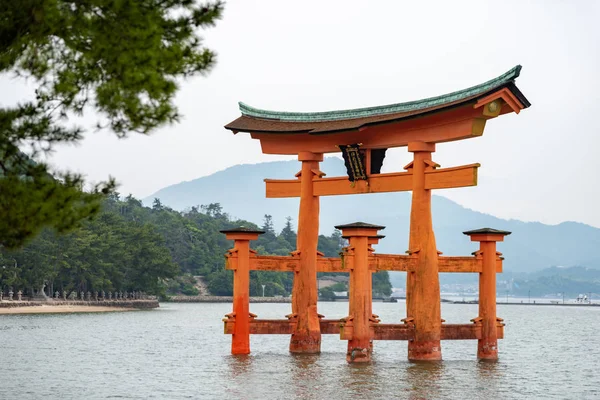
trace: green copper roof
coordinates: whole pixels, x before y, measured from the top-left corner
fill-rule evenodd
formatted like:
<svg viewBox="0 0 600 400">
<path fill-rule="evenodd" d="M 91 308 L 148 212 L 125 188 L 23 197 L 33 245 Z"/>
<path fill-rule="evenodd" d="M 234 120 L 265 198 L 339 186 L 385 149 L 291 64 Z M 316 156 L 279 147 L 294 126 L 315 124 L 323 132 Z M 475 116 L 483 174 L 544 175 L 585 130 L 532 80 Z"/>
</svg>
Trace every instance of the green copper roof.
<svg viewBox="0 0 600 400">
<path fill-rule="evenodd" d="M 250 117 L 283 121 L 304 122 L 311 122 L 339 120 L 361 118 L 395 113 L 399 113 L 425 109 L 460 100 L 484 93 L 514 81 L 520 74 L 521 66 L 519 64 L 505 73 L 493 79 L 481 84 L 469 88 L 443 95 L 420 100 L 381 106 L 344 110 L 321 112 L 283 112 L 264 110 L 255 108 L 241 102 L 238 104 L 242 115 Z"/>
</svg>

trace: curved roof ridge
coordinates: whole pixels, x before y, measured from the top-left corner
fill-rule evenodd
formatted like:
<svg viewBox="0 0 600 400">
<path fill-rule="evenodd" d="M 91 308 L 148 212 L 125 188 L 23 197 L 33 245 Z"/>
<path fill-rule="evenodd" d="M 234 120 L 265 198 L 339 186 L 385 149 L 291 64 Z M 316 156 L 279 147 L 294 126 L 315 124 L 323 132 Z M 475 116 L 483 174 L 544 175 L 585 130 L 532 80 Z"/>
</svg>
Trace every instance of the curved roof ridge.
<svg viewBox="0 0 600 400">
<path fill-rule="evenodd" d="M 366 117 L 396 113 L 406 112 L 429 108 L 467 98 L 475 95 L 484 93 L 514 81 L 519 76 L 522 66 L 518 65 L 503 74 L 495 78 L 481 84 L 457 91 L 442 95 L 408 102 L 362 108 L 342 110 L 336 110 L 320 112 L 298 112 L 272 111 L 255 108 L 239 101 L 239 107 L 243 116 L 255 118 L 297 122 L 312 122 L 327 121 L 362 118 Z"/>
</svg>

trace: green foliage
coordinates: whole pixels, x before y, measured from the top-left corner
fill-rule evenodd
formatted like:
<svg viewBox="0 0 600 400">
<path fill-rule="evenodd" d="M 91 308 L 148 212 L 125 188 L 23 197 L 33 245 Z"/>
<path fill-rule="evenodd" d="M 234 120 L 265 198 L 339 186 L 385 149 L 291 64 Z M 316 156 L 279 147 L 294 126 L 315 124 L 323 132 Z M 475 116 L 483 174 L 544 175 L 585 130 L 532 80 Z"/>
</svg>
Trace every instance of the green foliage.
<svg viewBox="0 0 600 400">
<path fill-rule="evenodd" d="M 189 296 L 196 296 L 200 294 L 199 290 L 195 286 L 196 281 L 192 275 L 186 274 L 178 276 L 174 279 L 169 280 L 167 284 L 167 292 L 170 294 L 181 294 Z"/>
<path fill-rule="evenodd" d="M 101 211 L 95 219 L 83 222 L 79 228 L 62 235 L 47 229 L 20 249 L 12 250 L 0 249 L 0 286 L 18 288 L 30 293 L 48 286 L 50 292 L 66 290 L 89 291 L 140 290 L 158 295 L 175 294 L 198 295 L 193 276 L 203 276 L 211 295 L 232 296 L 234 274 L 224 268 L 224 253 L 233 246 L 219 231 L 242 225 L 257 229 L 257 226 L 247 221 L 231 219 L 218 203 L 193 208 L 184 212 L 177 212 L 155 200 L 152 207 L 143 207 L 140 201 L 130 196 L 120 199 L 118 193 L 113 193 L 101 204 Z M 250 296 L 262 296 L 264 287 L 264 296 L 285 296 L 290 294 L 293 286 L 293 272 L 251 271 L 250 276 Z M 281 234 L 262 235 L 250 245 L 261 254 L 287 255 L 296 249 L 296 243 L 288 241 L 297 236 L 293 231 L 284 229 Z M 338 255 L 342 242 L 338 231 L 328 237 L 321 234 L 318 245 L 331 255 Z M 374 284 L 389 285 L 387 274 L 379 281 L 374 273 Z M 334 286 L 336 291 L 346 291 L 346 285 L 342 283 Z"/>
<path fill-rule="evenodd" d="M 334 292 L 343 292 L 348 291 L 348 285 L 343 282 L 338 282 L 332 285 L 319 289 L 319 298 L 323 300 L 327 300 L 332 301 L 339 297 Z"/>
<path fill-rule="evenodd" d="M 208 286 L 209 291 L 214 295 L 219 296 L 231 296 L 233 292 L 233 272 L 229 270 L 224 270 L 224 269 L 214 273 L 209 277 Z"/>
<path fill-rule="evenodd" d="M 57 144 L 76 143 L 82 139 L 84 131 L 81 127 L 67 125 L 65 121 L 72 115 L 80 116 L 93 111 L 100 117 L 96 127 L 110 129 L 122 138 L 130 132 L 149 133 L 162 125 L 176 122 L 179 116 L 173 100 L 177 92 L 179 79 L 206 72 L 214 65 L 215 53 L 203 47 L 197 29 L 212 26 L 222 13 L 222 2 L 202 4 L 189 0 L 21 0 L 2 2 L 0 6 L 0 72 L 23 78 L 36 85 L 35 98 L 12 106 L 0 107 L 0 218 L 7 227 L 0 230 L 0 245 L 17 248 L 47 225 L 63 231 L 74 227 L 83 219 L 98 212 L 99 198 L 114 189 L 113 180 L 100 184 L 90 193 L 81 193 L 82 179 L 79 175 L 66 173 L 58 174 L 40 161 L 40 156 L 51 151 Z"/>
<path fill-rule="evenodd" d="M 262 285 L 265 285 L 265 296 L 269 297 L 276 296 L 286 296 L 290 294 L 293 282 L 293 274 L 288 272 L 258 271 L 251 271 L 250 278 L 250 296 L 262 296 Z"/>
<path fill-rule="evenodd" d="M 322 252 L 326 257 L 338 257 L 340 251 L 342 247 L 346 246 L 346 240 L 342 238 L 340 230 L 334 229 L 333 233 L 329 237 L 324 235 L 320 235 L 318 245 L 318 251 Z"/>
<path fill-rule="evenodd" d="M 348 285 L 342 282 L 338 282 L 328 287 L 335 292 L 340 292 L 347 291 L 348 289 Z"/>
<path fill-rule="evenodd" d="M 12 287 L 26 290 L 30 293 L 42 289 L 45 284 L 49 286 L 49 294 L 55 290 L 78 291 L 109 291 L 120 290 L 125 291 L 140 290 L 159 295 L 164 292 L 164 280 L 175 277 L 180 269 L 173 261 L 163 238 L 154 225 L 128 221 L 128 215 L 115 212 L 111 209 L 124 209 L 126 203 L 107 200 L 102 211 L 95 220 L 83 222 L 80 228 L 62 236 L 46 229 L 37 237 L 21 248 L 10 251 L 6 249 L 2 251 L 3 271 L 0 281 L 1 287 Z"/>
<path fill-rule="evenodd" d="M 389 297 L 392 292 L 392 286 L 390 282 L 389 275 L 388 271 L 378 271 L 372 275 L 372 286 L 373 296 L 380 296 Z"/>
<path fill-rule="evenodd" d="M 271 215 L 265 214 L 264 217 L 263 221 L 263 225 L 261 229 L 265 232 L 264 235 L 266 235 L 270 238 L 275 236 L 275 233 L 273 224 L 273 220 Z"/>
<path fill-rule="evenodd" d="M 55 106 L 61 112 L 82 112 L 88 103 L 106 118 L 106 124 L 119 135 L 125 135 L 131 131 L 148 132 L 163 124 L 177 120 L 177 110 L 172 102 L 177 90 L 176 79 L 207 71 L 215 62 L 214 53 L 203 47 L 196 29 L 212 26 L 222 13 L 222 3 L 199 4 L 189 0 L 81 0 L 22 0 L 18 2 L 3 2 L 2 18 L 0 24 L 0 71 L 11 71 L 21 76 L 32 78 L 38 83 L 36 105 L 42 107 Z"/>
<path fill-rule="evenodd" d="M 332 290 L 331 286 L 320 289 L 319 292 L 320 299 L 324 300 L 328 300 L 331 301 L 336 299 L 336 296 L 333 289 Z"/>
<path fill-rule="evenodd" d="M 59 232 L 65 232 L 77 226 L 85 218 L 98 212 L 102 201 L 105 196 L 114 186 L 113 182 L 97 186 L 90 192 L 83 192 L 81 188 L 83 184 L 82 179 L 75 175 L 63 174 L 61 179 L 57 179 L 48 175 L 44 164 L 35 164 L 15 147 L 2 142 L 2 135 L 0 131 L 0 222 L 0 247 L 16 248 L 41 231 L 43 226 L 52 226 Z M 4 111 L 0 110 L 0 129 L 2 129 L 2 115 Z"/>
<path fill-rule="evenodd" d="M 286 223 L 280 235 L 287 243 L 291 244 L 295 244 L 297 240 L 297 236 L 293 228 L 292 223 L 292 218 L 288 216 L 286 219 Z"/>
</svg>

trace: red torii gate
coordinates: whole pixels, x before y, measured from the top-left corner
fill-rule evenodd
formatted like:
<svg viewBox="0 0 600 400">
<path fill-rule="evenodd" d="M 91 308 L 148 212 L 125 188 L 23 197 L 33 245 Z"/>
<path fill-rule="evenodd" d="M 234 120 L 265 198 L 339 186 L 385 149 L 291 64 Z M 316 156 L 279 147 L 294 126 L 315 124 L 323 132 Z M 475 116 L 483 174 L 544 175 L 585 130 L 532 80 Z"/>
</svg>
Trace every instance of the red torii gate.
<svg viewBox="0 0 600 400">
<path fill-rule="evenodd" d="M 341 339 L 349 341 L 348 362 L 370 361 L 371 340 L 409 340 L 409 360 L 441 360 L 440 339 L 479 339 L 478 358 L 497 358 L 497 339 L 503 336 L 503 322 L 496 317 L 495 273 L 501 271 L 502 262 L 494 245 L 510 232 L 487 229 L 465 232 L 474 241 L 480 241 L 480 250 L 472 257 L 442 257 L 436 245 L 431 216 L 431 190 L 477 185 L 477 164 L 442 169 L 431 159 L 437 143 L 482 136 L 487 120 L 512 112 L 518 113 L 531 105 L 514 84 L 522 68 L 518 66 L 499 77 L 479 85 L 446 95 L 413 102 L 361 109 L 315 113 L 294 113 L 259 110 L 240 103 L 242 116 L 225 127 L 234 132 L 249 132 L 253 138 L 260 140 L 263 154 L 296 154 L 303 167 L 293 180 L 265 180 L 268 198 L 300 197 L 297 248 L 289 257 L 259 256 L 250 250 L 248 243 L 262 233 L 244 228 L 222 231 L 236 244 L 227 257 L 227 268 L 234 270 L 234 310 L 225 321 L 225 332 L 233 334 L 232 353 L 249 353 L 249 334 L 291 334 L 290 352 L 315 353 L 320 351 L 321 333 L 339 333 Z M 412 192 L 408 255 L 375 255 L 369 245 L 377 242 L 379 226 L 361 223 L 337 226 L 350 243 L 341 259 L 320 257 L 317 251 L 320 196 L 405 191 Z M 248 274 L 251 269 L 262 270 L 293 271 L 295 275 L 292 297 L 292 311 L 287 320 L 258 320 L 248 309 Z M 443 324 L 440 313 L 439 272 L 476 272 L 480 274 L 480 296 L 479 315 L 470 325 Z M 402 324 L 381 324 L 371 311 L 371 270 L 407 271 L 407 314 Z M 342 320 L 325 320 L 317 311 L 317 271 L 346 271 L 350 273 L 349 316 Z M 386 148 L 406 146 L 414 155 L 404 172 L 379 174 Z M 349 176 L 328 178 L 318 169 L 324 153 L 340 152 L 344 153 Z"/>
</svg>

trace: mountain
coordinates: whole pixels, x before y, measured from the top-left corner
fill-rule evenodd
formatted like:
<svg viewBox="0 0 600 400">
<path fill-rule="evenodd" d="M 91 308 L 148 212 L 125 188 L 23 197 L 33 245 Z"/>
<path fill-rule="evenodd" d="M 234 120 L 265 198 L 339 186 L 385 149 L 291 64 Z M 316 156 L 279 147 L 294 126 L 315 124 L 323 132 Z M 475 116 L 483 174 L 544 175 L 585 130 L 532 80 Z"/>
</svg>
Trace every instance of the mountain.
<svg viewBox="0 0 600 400">
<path fill-rule="evenodd" d="M 536 271 L 553 266 L 583 266 L 600 269 L 600 229 L 579 223 L 567 222 L 556 225 L 502 219 L 465 208 L 446 198 L 434 195 L 432 201 L 434 227 L 438 249 L 446 255 L 468 255 L 478 248 L 461 232 L 486 226 L 513 232 L 498 247 L 505 257 L 505 270 L 516 274 Z M 272 216 L 277 230 L 282 229 L 287 215 L 297 220 L 299 199 L 266 199 L 263 178 L 288 179 L 301 169 L 298 161 L 279 161 L 248 165 L 238 165 L 202 178 L 169 186 L 143 200 L 148 206 L 155 197 L 172 208 L 182 210 L 192 206 L 219 202 L 225 211 L 238 218 L 260 223 L 263 219 L 265 210 Z M 403 253 L 407 250 L 411 197 L 409 192 L 383 193 L 354 196 L 334 196 L 321 198 L 320 233 L 331 234 L 335 225 L 358 221 L 385 225 L 386 229 L 382 232 L 386 236 L 377 247 L 377 251 L 383 253 Z M 345 175 L 345 168 L 341 159 L 330 157 L 321 162 L 321 169 L 329 176 Z"/>
<path fill-rule="evenodd" d="M 562 294 L 568 298 L 577 296 L 583 294 L 588 295 L 590 300 L 592 295 L 597 296 L 600 292 L 600 269 L 595 269 L 578 266 L 574 267 L 551 267 L 532 273 L 525 277 L 512 281 L 512 290 L 515 295 L 536 297 L 550 294 L 555 295 Z"/>
</svg>

